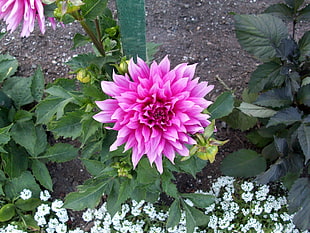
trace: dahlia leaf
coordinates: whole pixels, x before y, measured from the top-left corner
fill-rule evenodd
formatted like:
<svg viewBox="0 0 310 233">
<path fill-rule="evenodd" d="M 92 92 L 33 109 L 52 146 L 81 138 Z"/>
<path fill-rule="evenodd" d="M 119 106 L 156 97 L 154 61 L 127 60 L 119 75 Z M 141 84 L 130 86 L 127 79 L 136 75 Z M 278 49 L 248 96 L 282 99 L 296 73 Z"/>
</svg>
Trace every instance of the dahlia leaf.
<svg viewBox="0 0 310 233">
<path fill-rule="evenodd" d="M 44 78 L 41 67 L 40 69 L 39 67 L 35 72 L 36 73 L 32 76 L 31 91 L 32 95 L 34 100 L 38 102 L 42 99 L 44 91 Z"/>
<path fill-rule="evenodd" d="M 169 209 L 169 212 L 166 226 L 167 228 L 171 228 L 179 224 L 181 218 L 181 214 L 180 201 L 177 199 L 175 199 L 173 203 L 171 205 Z"/>
<path fill-rule="evenodd" d="M 84 0 L 83 2 L 84 4 L 80 6 L 80 8 L 85 19 L 92 20 L 96 19 L 97 16 L 101 16 L 103 14 L 107 4 L 108 0 Z"/>
<path fill-rule="evenodd" d="M 34 174 L 35 178 L 39 181 L 41 185 L 49 190 L 53 191 L 53 185 L 51 177 L 49 172 L 45 164 L 42 162 L 38 160 L 33 160 L 32 162 L 32 166 L 31 166 L 33 174 Z"/>
<path fill-rule="evenodd" d="M 218 119 L 226 116 L 230 114 L 232 111 L 234 107 L 234 98 L 232 93 L 230 92 L 225 92 L 223 93 L 222 93 L 208 109 L 209 114 L 210 112 L 211 118 L 212 119 Z"/>
<path fill-rule="evenodd" d="M 58 162 L 58 163 L 63 162 L 69 161 L 77 157 L 78 155 L 78 148 L 76 148 L 72 145 L 64 143 L 58 143 L 54 145 L 47 149 L 46 153 L 42 156 L 37 157 L 40 159 L 47 159 L 51 161 Z"/>
<path fill-rule="evenodd" d="M 18 66 L 18 62 L 15 58 L 11 56 L 6 54 L 7 55 L 0 54 L 0 82 L 2 82 L 7 78 L 13 75 L 17 70 Z"/>
<path fill-rule="evenodd" d="M 33 102 L 34 100 L 31 91 L 31 84 L 32 80 L 31 78 L 17 77 L 11 77 L 4 82 L 3 87 L 3 91 L 7 96 L 11 98 L 17 107 L 19 107 Z"/>
</svg>

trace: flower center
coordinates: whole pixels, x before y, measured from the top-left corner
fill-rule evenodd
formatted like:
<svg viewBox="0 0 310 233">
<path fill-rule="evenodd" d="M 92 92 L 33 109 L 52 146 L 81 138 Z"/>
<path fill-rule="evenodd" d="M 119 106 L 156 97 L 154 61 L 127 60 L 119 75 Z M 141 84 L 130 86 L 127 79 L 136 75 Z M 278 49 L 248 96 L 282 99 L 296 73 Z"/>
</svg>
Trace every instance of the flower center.
<svg viewBox="0 0 310 233">
<path fill-rule="evenodd" d="M 149 126 L 149 127 L 158 126 L 162 128 L 171 124 L 170 121 L 173 115 L 172 107 L 170 102 L 165 102 L 158 100 L 156 101 L 146 102 L 143 108 L 142 115 L 141 119 L 140 117 L 141 122 Z"/>
</svg>

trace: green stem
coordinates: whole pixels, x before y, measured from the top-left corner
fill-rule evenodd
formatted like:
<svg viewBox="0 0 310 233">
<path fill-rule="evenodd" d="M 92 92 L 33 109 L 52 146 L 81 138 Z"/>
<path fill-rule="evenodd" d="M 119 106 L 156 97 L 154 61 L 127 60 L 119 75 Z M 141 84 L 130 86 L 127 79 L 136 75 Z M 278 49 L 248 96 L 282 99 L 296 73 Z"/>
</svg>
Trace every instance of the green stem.
<svg viewBox="0 0 310 233">
<path fill-rule="evenodd" d="M 80 12 L 75 12 L 71 14 L 73 15 L 72 16 L 80 23 L 84 30 L 90 38 L 93 43 L 102 56 L 105 57 L 105 51 L 103 45 L 102 45 L 100 37 L 98 39 L 91 29 L 87 24 L 83 18 L 79 13 Z M 97 28 L 97 25 L 96 26 Z"/>
</svg>

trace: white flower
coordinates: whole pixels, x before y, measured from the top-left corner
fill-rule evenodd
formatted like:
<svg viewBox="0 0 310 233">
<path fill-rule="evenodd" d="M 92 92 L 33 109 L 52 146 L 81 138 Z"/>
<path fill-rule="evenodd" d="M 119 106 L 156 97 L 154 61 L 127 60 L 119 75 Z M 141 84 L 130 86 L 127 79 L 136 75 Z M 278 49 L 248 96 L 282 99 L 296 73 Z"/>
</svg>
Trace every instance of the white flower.
<svg viewBox="0 0 310 233">
<path fill-rule="evenodd" d="M 41 191 L 40 194 L 40 199 L 43 201 L 47 201 L 51 196 L 49 192 L 47 191 L 49 190 L 43 190 L 45 191 Z"/>
<path fill-rule="evenodd" d="M 35 213 L 41 216 L 44 216 L 50 213 L 50 206 L 47 204 L 41 204 L 41 205 L 37 207 L 37 213 Z"/>
<path fill-rule="evenodd" d="M 59 223 L 59 222 L 57 218 L 51 218 L 48 223 L 48 227 L 52 229 L 55 229 L 57 225 L 58 227 Z"/>
<path fill-rule="evenodd" d="M 242 198 L 245 202 L 251 202 L 253 197 L 253 193 L 247 192 L 244 193 L 243 192 L 241 196 Z"/>
<path fill-rule="evenodd" d="M 53 200 L 51 207 L 54 212 L 57 212 L 62 209 L 63 203 L 64 205 L 63 201 L 59 200 L 55 200 L 54 202 Z"/>
<path fill-rule="evenodd" d="M 56 227 L 56 232 L 59 233 L 67 233 L 67 226 L 64 224 L 62 223 L 57 226 Z"/>
<path fill-rule="evenodd" d="M 84 213 L 83 211 L 82 217 L 85 222 L 87 222 L 92 221 L 93 217 L 93 210 L 91 209 L 87 209 Z"/>
<path fill-rule="evenodd" d="M 245 182 L 241 184 L 241 189 L 246 192 L 248 192 L 252 191 L 254 187 L 253 183 L 245 181 Z"/>
<path fill-rule="evenodd" d="M 68 211 L 64 208 L 59 209 L 56 213 L 57 218 L 58 217 L 60 222 L 64 223 L 68 221 L 69 219 L 67 212 Z"/>
<path fill-rule="evenodd" d="M 32 193 L 31 190 L 27 189 L 23 189 L 20 193 L 20 198 L 22 198 L 24 200 L 30 199 L 32 197 Z"/>
<path fill-rule="evenodd" d="M 34 216 L 35 221 L 37 222 L 38 226 L 43 226 L 47 223 L 45 217 L 36 213 Z"/>
</svg>

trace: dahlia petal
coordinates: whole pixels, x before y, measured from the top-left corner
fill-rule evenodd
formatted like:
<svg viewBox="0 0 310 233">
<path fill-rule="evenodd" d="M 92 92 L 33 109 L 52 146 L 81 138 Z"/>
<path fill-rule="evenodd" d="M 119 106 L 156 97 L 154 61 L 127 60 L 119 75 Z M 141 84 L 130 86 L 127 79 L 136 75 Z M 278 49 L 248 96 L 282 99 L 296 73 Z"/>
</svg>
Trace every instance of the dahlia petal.
<svg viewBox="0 0 310 233">
<path fill-rule="evenodd" d="M 101 87 L 104 93 L 105 93 L 110 96 L 114 97 L 115 96 L 119 93 L 119 89 L 115 83 L 110 81 L 102 81 L 101 83 Z"/>
<path fill-rule="evenodd" d="M 174 163 L 175 153 L 174 147 L 172 146 L 168 143 L 166 143 L 164 148 L 163 150 L 163 154 L 173 163 Z"/>
<path fill-rule="evenodd" d="M 159 68 L 161 72 L 161 76 L 163 76 L 167 74 L 169 72 L 170 68 L 170 59 L 169 61 L 168 56 L 169 55 L 165 56 L 163 60 L 159 63 L 158 68 Z"/>
<path fill-rule="evenodd" d="M 151 132 L 150 128 L 146 126 L 142 126 L 142 134 L 144 138 L 144 141 L 147 142 L 149 140 Z"/>
<path fill-rule="evenodd" d="M 163 172 L 162 160 L 162 156 L 160 155 L 161 156 L 157 156 L 155 161 L 156 167 L 159 173 L 162 174 Z"/>
<path fill-rule="evenodd" d="M 100 112 L 93 116 L 93 118 L 97 121 L 103 123 L 111 123 L 116 122 L 110 118 L 112 117 L 107 114 L 102 112 Z"/>
<path fill-rule="evenodd" d="M 191 65 L 187 65 L 185 71 L 184 69 L 183 77 L 187 77 L 191 80 L 193 79 L 197 64 L 193 64 Z"/>
<path fill-rule="evenodd" d="M 132 160 L 133 166 L 135 169 L 137 165 L 141 158 L 142 158 L 143 154 L 144 153 L 138 153 L 137 148 L 134 147 L 132 151 Z"/>
<path fill-rule="evenodd" d="M 106 99 L 108 100 L 100 101 L 95 101 L 96 105 L 102 110 L 116 110 L 114 109 L 118 108 L 118 104 L 117 106 L 118 101 L 114 99 Z"/>
<path fill-rule="evenodd" d="M 129 83 L 130 81 L 128 77 L 127 76 L 119 75 L 117 75 L 113 70 L 113 79 L 116 85 L 119 86 L 126 88 L 130 87 L 129 86 Z"/>
<path fill-rule="evenodd" d="M 181 144 L 182 149 L 181 147 L 181 149 L 177 148 L 176 151 L 182 156 L 189 156 L 189 151 L 187 147 L 185 145 Z"/>
<path fill-rule="evenodd" d="M 178 80 L 172 84 L 171 88 L 173 93 L 178 93 L 182 91 L 186 88 L 188 82 L 188 78 L 182 78 Z"/>
<path fill-rule="evenodd" d="M 127 138 L 117 137 L 117 138 L 114 143 L 110 146 L 110 151 L 114 151 L 117 150 L 118 146 L 122 145 L 122 144 L 126 143 Z"/>
<path fill-rule="evenodd" d="M 198 84 L 192 91 L 192 94 L 193 92 L 194 96 L 199 97 L 203 97 L 211 91 L 214 87 L 214 85 L 208 85 L 208 83 L 206 82 L 202 82 Z"/>
</svg>

